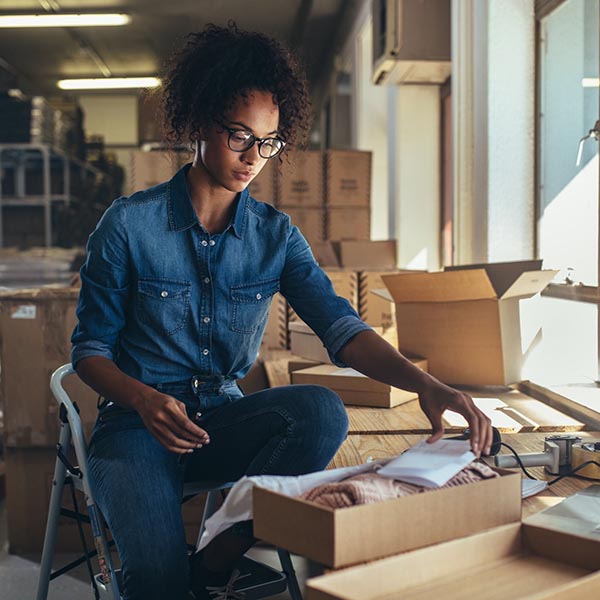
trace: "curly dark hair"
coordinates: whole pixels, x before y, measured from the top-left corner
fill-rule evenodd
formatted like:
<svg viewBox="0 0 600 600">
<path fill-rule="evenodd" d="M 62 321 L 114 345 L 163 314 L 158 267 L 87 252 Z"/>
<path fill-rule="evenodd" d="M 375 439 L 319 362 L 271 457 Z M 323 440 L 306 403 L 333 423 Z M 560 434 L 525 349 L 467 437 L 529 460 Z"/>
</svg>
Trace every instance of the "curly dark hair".
<svg viewBox="0 0 600 600">
<path fill-rule="evenodd" d="M 166 141 L 174 146 L 193 141 L 197 132 L 223 120 L 224 114 L 240 95 L 244 96 L 251 90 L 271 92 L 280 112 L 279 123 L 282 138 L 290 145 L 301 145 L 305 143 L 312 119 L 312 110 L 305 77 L 297 59 L 278 41 L 261 33 L 249 32 L 240 29 L 231 20 L 225 28 L 209 23 L 201 32 L 188 34 L 186 46 L 172 57 L 162 88 L 162 109 Z"/>
</svg>

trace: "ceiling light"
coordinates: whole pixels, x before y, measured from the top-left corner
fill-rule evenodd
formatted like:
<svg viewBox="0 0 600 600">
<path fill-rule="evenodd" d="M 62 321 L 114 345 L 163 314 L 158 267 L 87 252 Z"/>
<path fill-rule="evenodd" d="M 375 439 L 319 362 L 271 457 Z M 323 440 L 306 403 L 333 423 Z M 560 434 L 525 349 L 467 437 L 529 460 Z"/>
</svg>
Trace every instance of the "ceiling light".
<svg viewBox="0 0 600 600">
<path fill-rule="evenodd" d="M 41 27 L 72 27 L 95 26 L 112 26 L 125 25 L 131 22 L 131 17 L 126 14 L 79 14 L 54 13 L 50 14 L 30 14 L 0 15 L 0 28 L 18 28 Z"/>
<path fill-rule="evenodd" d="M 583 78 L 582 81 L 582 85 L 584 88 L 599 87 L 600 79 L 598 78 Z"/>
<path fill-rule="evenodd" d="M 145 88 L 152 88 L 160 86 L 161 80 L 155 77 L 125 77 L 123 78 L 99 78 L 77 79 L 66 79 L 58 81 L 58 87 L 63 90 L 110 89 Z"/>
</svg>

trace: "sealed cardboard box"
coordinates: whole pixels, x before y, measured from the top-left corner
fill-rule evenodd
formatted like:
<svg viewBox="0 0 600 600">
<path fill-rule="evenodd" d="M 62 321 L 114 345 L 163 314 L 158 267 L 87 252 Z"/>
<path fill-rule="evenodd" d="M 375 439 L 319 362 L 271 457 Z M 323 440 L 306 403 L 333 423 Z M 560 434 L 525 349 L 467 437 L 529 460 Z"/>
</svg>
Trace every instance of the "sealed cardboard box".
<svg viewBox="0 0 600 600">
<path fill-rule="evenodd" d="M 281 209 L 290 216 L 292 224 L 298 227 L 308 242 L 311 246 L 315 243 L 322 242 L 324 238 L 324 213 L 323 209 L 313 208 L 305 208 L 281 207 Z"/>
<path fill-rule="evenodd" d="M 255 537 L 306 557 L 328 567 L 339 568 L 443 542 L 509 523 L 519 521 L 521 513 L 521 474 L 501 470 L 501 477 L 455 487 L 437 489 L 423 493 L 377 503 L 334 509 L 259 487 L 253 489 L 254 533 Z"/>
<path fill-rule="evenodd" d="M 292 373 L 292 384 L 311 384 L 322 385 L 331 389 L 339 395 L 344 404 L 377 407 L 391 408 L 419 398 L 416 393 L 398 389 L 392 386 L 372 379 L 351 368 L 342 368 L 329 364 L 324 364 Z M 427 372 L 427 360 L 418 358 L 410 358 L 411 362 L 421 369 Z"/>
<path fill-rule="evenodd" d="M 370 269 L 379 271 L 396 269 L 396 240 L 381 241 L 359 240 L 351 240 L 337 241 L 327 240 L 312 248 L 316 259 L 322 267 L 334 267 L 347 268 L 359 270 L 364 269 Z"/>
<path fill-rule="evenodd" d="M 264 333 L 261 344 L 261 347 L 268 349 L 285 349 L 287 346 L 287 303 L 285 299 L 281 294 L 278 293 L 273 296 Z"/>
<path fill-rule="evenodd" d="M 320 363 L 331 363 L 327 351 L 321 341 L 307 324 L 302 321 L 299 320 L 289 323 L 290 341 L 290 350 L 294 355 Z"/>
<path fill-rule="evenodd" d="M 357 206 L 366 207 L 370 206 L 371 186 L 371 175 L 372 153 L 368 151 L 338 150 L 328 150 L 325 155 L 326 197 L 326 201 L 329 206 Z"/>
<path fill-rule="evenodd" d="M 276 179 L 278 174 L 277 160 L 268 160 L 259 174 L 248 186 L 250 194 L 259 201 L 268 203 L 274 206 L 277 206 L 277 183 Z"/>
<path fill-rule="evenodd" d="M 323 160 L 321 151 L 306 151 L 304 152 L 296 152 L 291 155 L 289 164 L 285 163 L 281 166 L 281 172 L 278 180 L 279 194 L 278 199 L 280 207 L 303 207 L 322 208 L 324 203 L 323 176 Z"/>
<path fill-rule="evenodd" d="M 325 220 L 326 224 L 326 239 L 333 240 L 370 240 L 370 208 L 356 207 L 339 207 L 335 206 L 327 209 Z"/>
<path fill-rule="evenodd" d="M 58 405 L 49 388 L 50 377 L 57 368 L 70 361 L 70 338 L 76 323 L 75 312 L 79 290 L 74 288 L 41 288 L 37 289 L 11 290 L 0 294 L 0 319 L 2 376 L 0 382 L 1 399 L 4 412 L 4 445 L 8 447 L 54 447 L 59 437 Z M 65 388 L 72 399 L 79 405 L 84 432 L 89 436 L 97 415 L 97 394 L 75 377 L 65 379 Z"/>
<path fill-rule="evenodd" d="M 597 597 L 600 589 L 600 541 L 585 539 L 566 533 L 554 532 L 527 524 L 515 523 L 495 528 L 469 537 L 452 541 L 312 579 L 307 582 L 307 600 L 380 600 L 391 598 L 429 599 L 434 598 L 481 598 L 487 600 L 561 600 Z M 483 505 L 476 510 L 483 510 Z"/>
<path fill-rule="evenodd" d="M 542 291 L 558 272 L 549 270 L 528 270 L 531 264 L 527 261 L 489 265 L 482 268 L 453 270 L 447 272 L 382 275 L 382 279 L 390 292 L 384 296 L 395 301 L 399 350 L 409 354 L 427 356 L 430 374 L 449 384 L 476 385 L 505 385 L 519 381 L 527 348 L 522 348 L 520 317 L 520 303 Z"/>
</svg>

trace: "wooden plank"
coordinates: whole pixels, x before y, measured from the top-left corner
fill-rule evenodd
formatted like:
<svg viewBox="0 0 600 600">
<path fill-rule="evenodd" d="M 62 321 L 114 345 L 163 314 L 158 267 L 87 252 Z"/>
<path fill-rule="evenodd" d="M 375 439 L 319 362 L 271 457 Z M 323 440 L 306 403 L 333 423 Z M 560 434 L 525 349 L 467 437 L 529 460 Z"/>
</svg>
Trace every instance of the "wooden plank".
<svg viewBox="0 0 600 600">
<path fill-rule="evenodd" d="M 585 422 L 564 414 L 557 409 L 550 407 L 520 391 L 510 390 L 492 394 L 487 391 L 470 391 L 477 406 L 492 420 L 492 424 L 502 433 L 533 432 L 575 432 L 589 429 Z M 349 433 L 353 435 L 362 434 L 422 434 L 430 432 L 431 426 L 416 400 L 395 408 L 346 407 L 350 423 Z M 444 427 L 447 432 L 458 432 L 466 428 L 467 424 L 463 417 L 455 413 L 447 411 L 444 415 Z"/>
<path fill-rule="evenodd" d="M 354 435 L 348 437 L 332 460 L 328 468 L 337 468 L 365 463 L 369 460 L 377 460 L 398 455 L 421 440 L 426 439 L 428 435 Z M 565 498 L 592 484 L 592 482 L 571 477 L 559 481 L 551 487 L 538 494 L 523 501 L 523 518 L 556 504 Z M 517 453 L 543 452 L 544 439 L 548 433 L 529 433 L 507 434 L 502 436 L 502 440 L 514 448 Z M 528 468 L 529 473 L 540 479 L 551 480 L 556 477 L 545 473 L 544 468 Z M 591 440 L 600 439 L 600 431 L 594 432 L 583 432 L 576 434 L 585 439 Z M 493 465 L 493 458 L 488 458 L 488 462 Z M 503 448 L 503 453 L 509 452 Z"/>
</svg>

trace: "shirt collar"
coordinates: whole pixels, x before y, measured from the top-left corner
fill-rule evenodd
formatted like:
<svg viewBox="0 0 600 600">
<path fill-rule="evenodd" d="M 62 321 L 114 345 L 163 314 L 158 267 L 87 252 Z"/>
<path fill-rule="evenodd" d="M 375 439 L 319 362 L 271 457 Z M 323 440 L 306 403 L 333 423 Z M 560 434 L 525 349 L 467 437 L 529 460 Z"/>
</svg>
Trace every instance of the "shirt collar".
<svg viewBox="0 0 600 600">
<path fill-rule="evenodd" d="M 188 172 L 192 165 L 190 163 L 181 168 L 169 182 L 168 202 L 169 224 L 171 230 L 180 231 L 187 229 L 198 223 L 198 218 L 192 204 L 187 185 L 186 178 Z M 228 228 L 232 227 L 233 231 L 237 237 L 242 238 L 245 226 L 249 192 L 245 188 L 238 196 L 235 212 L 231 223 Z"/>
</svg>

